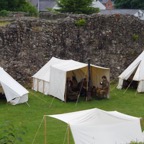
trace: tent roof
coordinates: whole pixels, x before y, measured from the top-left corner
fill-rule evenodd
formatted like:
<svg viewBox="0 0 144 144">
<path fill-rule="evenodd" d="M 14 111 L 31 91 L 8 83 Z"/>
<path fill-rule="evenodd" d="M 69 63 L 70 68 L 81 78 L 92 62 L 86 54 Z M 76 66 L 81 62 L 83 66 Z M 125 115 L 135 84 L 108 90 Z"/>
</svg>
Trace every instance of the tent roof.
<svg viewBox="0 0 144 144">
<path fill-rule="evenodd" d="M 144 50 L 129 66 L 123 71 L 119 77 L 119 78 L 127 80 L 136 69 L 136 73 L 134 75 L 133 80 L 138 81 L 144 80 L 144 74 L 143 76 L 144 70 Z"/>
<path fill-rule="evenodd" d="M 54 67 L 62 71 L 66 71 L 64 72 L 75 70 L 80 68 L 87 67 L 87 64 L 86 64 L 72 60 L 67 60 L 63 62 L 58 64 L 55 64 L 51 67 Z"/>
<path fill-rule="evenodd" d="M 37 78 L 42 80 L 47 81 L 49 82 L 50 78 L 50 67 L 55 64 L 59 64 L 66 61 L 67 60 L 63 60 L 53 57 L 50 59 L 51 60 L 47 62 L 37 73 L 32 76 L 32 77 Z"/>
<path fill-rule="evenodd" d="M 76 144 L 88 144 L 97 143 L 104 144 L 108 143 L 109 144 L 113 144 L 130 143 L 131 141 L 135 141 L 139 142 L 144 140 L 144 136 L 141 130 L 140 123 L 140 118 L 138 118 L 123 114 L 116 111 L 109 112 L 95 108 L 93 109 L 86 110 L 75 112 L 62 114 L 54 115 L 49 115 L 49 116 L 60 120 L 65 122 L 69 124 L 70 127 Z"/>
<path fill-rule="evenodd" d="M 64 60 L 53 57 L 50 59 L 51 60 L 47 62 L 37 73 L 32 76 L 32 77 L 46 81 L 48 81 L 49 83 L 50 79 L 50 68 L 52 67 L 58 69 L 62 71 L 66 71 L 64 72 L 75 70 L 81 68 L 83 68 L 87 66 L 87 64 L 79 62 L 72 60 Z M 90 65 L 96 68 L 108 69 L 110 68 L 99 67 L 101 66 Z"/>
<path fill-rule="evenodd" d="M 93 125 L 98 125 L 109 124 L 120 123 L 126 121 L 140 120 L 139 119 L 139 118 L 123 114 L 116 111 L 113 111 L 109 112 L 95 108 L 94 109 L 86 110 L 75 112 L 68 113 L 64 114 L 50 115 L 49 116 L 60 120 L 65 122 L 69 124 L 76 125 L 84 125 L 86 124 L 90 126 Z"/>
<path fill-rule="evenodd" d="M 18 96 L 21 96 L 25 94 L 29 93 L 26 89 L 11 77 L 8 73 L 3 70 L 4 69 L 0 67 L 0 83 L 6 86 L 10 89 L 14 91 Z"/>
</svg>

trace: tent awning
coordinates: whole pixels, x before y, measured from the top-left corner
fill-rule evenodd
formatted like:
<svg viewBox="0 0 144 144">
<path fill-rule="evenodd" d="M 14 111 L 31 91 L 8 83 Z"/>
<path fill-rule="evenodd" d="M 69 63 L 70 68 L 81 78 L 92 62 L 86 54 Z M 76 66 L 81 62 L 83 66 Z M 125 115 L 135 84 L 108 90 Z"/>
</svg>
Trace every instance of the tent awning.
<svg viewBox="0 0 144 144">
<path fill-rule="evenodd" d="M 143 133 L 142 133 L 140 125 L 140 118 L 138 118 L 126 115 L 115 111 L 113 112 L 109 112 L 95 108 L 94 109 L 86 110 L 75 112 L 62 114 L 54 115 L 47 115 L 49 116 L 60 120 L 65 122 L 69 124 L 76 144 L 91 144 L 95 143 L 104 144 L 108 143 L 109 144 L 114 144 L 129 143 L 132 141 L 143 141 L 144 139 Z"/>
</svg>

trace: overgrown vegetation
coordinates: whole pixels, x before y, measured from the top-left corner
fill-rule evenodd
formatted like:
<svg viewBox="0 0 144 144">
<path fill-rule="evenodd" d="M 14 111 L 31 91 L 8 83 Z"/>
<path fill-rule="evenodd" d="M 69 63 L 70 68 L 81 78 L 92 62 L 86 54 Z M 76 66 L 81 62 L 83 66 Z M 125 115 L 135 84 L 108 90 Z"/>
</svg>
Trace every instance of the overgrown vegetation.
<svg viewBox="0 0 144 144">
<path fill-rule="evenodd" d="M 133 41 L 137 41 L 139 39 L 139 35 L 137 34 L 133 34 L 132 39 L 133 37 Z"/>
<path fill-rule="evenodd" d="M 1 10 L 0 12 L 0 16 L 5 17 L 9 15 L 9 11 L 5 10 Z"/>
<path fill-rule="evenodd" d="M 86 20 L 84 19 L 80 19 L 76 21 L 75 20 L 75 25 L 78 26 L 85 26 L 86 24 Z"/>
</svg>

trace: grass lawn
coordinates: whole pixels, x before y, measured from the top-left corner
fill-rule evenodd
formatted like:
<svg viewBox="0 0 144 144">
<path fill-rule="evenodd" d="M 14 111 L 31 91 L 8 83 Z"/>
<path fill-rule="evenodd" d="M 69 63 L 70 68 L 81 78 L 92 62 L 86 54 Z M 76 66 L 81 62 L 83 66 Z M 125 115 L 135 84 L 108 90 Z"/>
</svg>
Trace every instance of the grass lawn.
<svg viewBox="0 0 144 144">
<path fill-rule="evenodd" d="M 93 108 L 98 108 L 109 111 L 117 110 L 117 111 L 134 116 L 140 117 L 144 117 L 144 94 L 140 94 L 136 93 L 136 90 L 132 89 L 128 89 L 125 93 L 125 90 L 117 90 L 115 85 L 111 85 L 110 95 L 110 99 L 106 100 L 94 100 L 86 102 L 86 101 L 82 99 L 76 104 L 73 102 L 65 103 L 55 98 L 41 94 L 41 93 L 30 90 L 28 105 L 26 104 L 22 104 L 14 106 L 7 103 L 6 104 L 6 100 L 0 99 L 0 126 L 5 124 L 8 120 L 14 127 L 13 129 L 18 129 L 26 132 L 26 134 L 22 134 L 21 137 L 23 141 L 21 143 L 24 144 L 44 144 L 45 139 L 45 129 L 44 131 L 45 125 L 46 127 L 46 136 L 47 144 L 65 144 L 67 143 L 66 134 L 67 128 L 67 124 L 64 123 L 55 119 L 48 117 L 46 117 L 46 125 L 45 124 L 44 126 L 43 116 L 46 115 L 63 113 L 76 111 L 88 109 Z M 70 144 L 74 144 L 74 143 L 71 136 L 70 139 Z M 142 126 L 144 130 L 144 125 L 142 122 Z M 18 141 L 17 144 L 20 144 Z M 1 132 L 1 127 L 0 130 Z"/>
</svg>

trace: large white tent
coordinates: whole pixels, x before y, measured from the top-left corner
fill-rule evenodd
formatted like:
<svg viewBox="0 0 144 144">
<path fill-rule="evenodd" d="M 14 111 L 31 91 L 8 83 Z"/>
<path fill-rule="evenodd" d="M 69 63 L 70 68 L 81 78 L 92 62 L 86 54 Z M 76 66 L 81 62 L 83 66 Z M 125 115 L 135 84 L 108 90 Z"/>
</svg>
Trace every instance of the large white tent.
<svg viewBox="0 0 144 144">
<path fill-rule="evenodd" d="M 127 79 L 131 78 L 131 81 L 137 81 L 138 83 L 137 91 L 140 92 L 144 92 L 144 50 L 129 66 L 125 69 L 119 77 L 119 82 L 117 87 L 118 89 L 122 89 L 124 81 L 125 80 L 129 80 Z"/>
<path fill-rule="evenodd" d="M 3 92 L 5 95 L 7 102 L 9 102 L 13 105 L 20 104 L 18 103 L 23 103 L 28 101 L 28 94 L 29 92 L 21 85 L 11 77 L 8 73 L 4 71 L 4 69 L 0 67 L 0 87 L 2 87 Z"/>
<path fill-rule="evenodd" d="M 144 142 L 144 136 L 141 129 L 140 122 L 140 118 L 138 118 L 123 114 L 116 111 L 113 111 L 109 112 L 95 108 L 93 109 L 86 110 L 75 112 L 62 114 L 54 115 L 47 115 L 49 116 L 60 120 L 68 124 L 70 127 L 74 140 L 75 144 L 124 144 L 129 143 L 133 141 L 138 142 Z"/>
<path fill-rule="evenodd" d="M 67 77 L 77 76 L 76 77 L 78 81 L 79 81 L 86 76 L 88 76 L 88 64 L 83 63 L 72 60 L 63 60 L 53 57 L 52 57 L 49 62 L 44 65 L 34 76 L 33 74 L 33 89 L 36 91 L 38 91 L 43 93 L 47 95 L 48 94 L 58 98 L 63 101 L 67 100 L 65 98 L 66 81 Z M 100 66 L 91 65 L 91 71 L 92 85 L 98 87 L 101 81 L 101 77 L 104 75 L 109 79 L 110 75 L 109 77 L 110 72 L 109 68 L 99 67 Z"/>
</svg>

